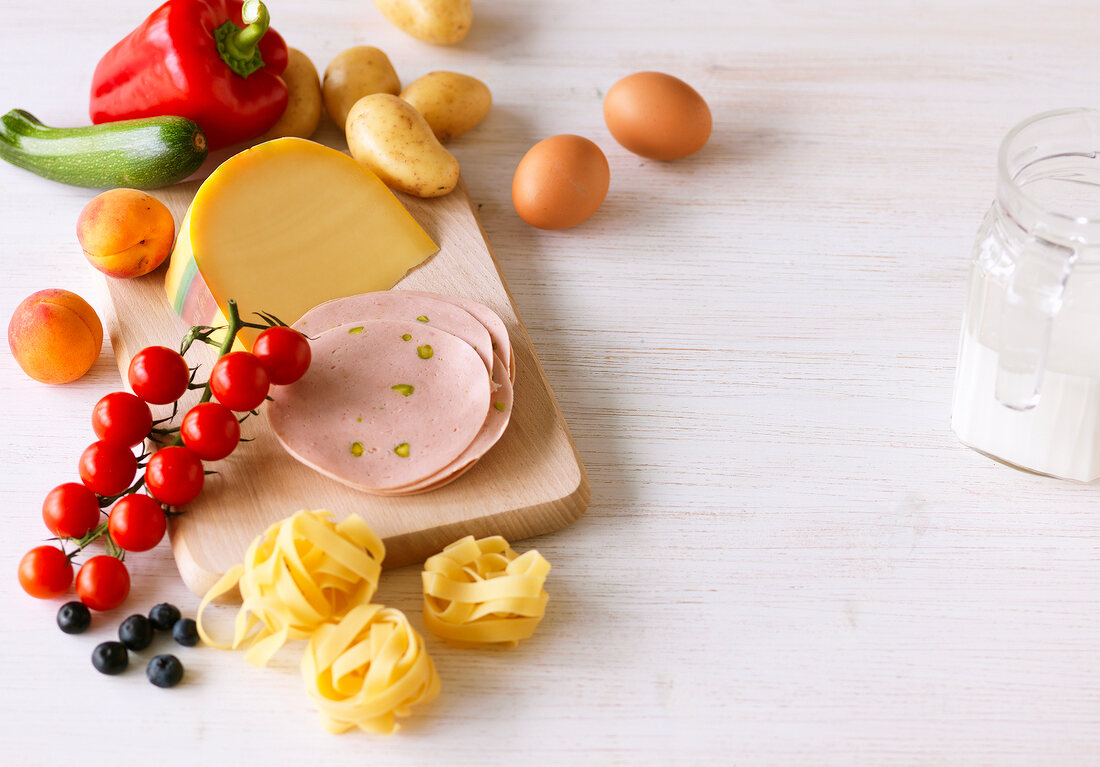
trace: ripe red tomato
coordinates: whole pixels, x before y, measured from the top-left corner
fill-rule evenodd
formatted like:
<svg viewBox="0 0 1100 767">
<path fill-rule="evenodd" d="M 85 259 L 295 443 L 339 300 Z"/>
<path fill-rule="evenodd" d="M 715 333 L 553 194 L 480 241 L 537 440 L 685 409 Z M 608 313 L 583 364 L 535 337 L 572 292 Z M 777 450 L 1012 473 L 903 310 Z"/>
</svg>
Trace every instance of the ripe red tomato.
<svg viewBox="0 0 1100 767">
<path fill-rule="evenodd" d="M 130 577 L 127 569 L 122 561 L 110 555 L 98 555 L 87 560 L 79 569 L 76 579 L 76 592 L 81 602 L 91 609 L 99 611 L 109 610 L 121 604 L 127 598 L 130 588 Z"/>
<path fill-rule="evenodd" d="M 185 445 L 200 458 L 204 460 L 219 460 L 231 454 L 239 442 L 241 430 L 236 416 L 224 405 L 212 401 L 196 405 L 186 413 L 181 423 L 180 432 Z"/>
<path fill-rule="evenodd" d="M 259 360 L 268 373 L 271 383 L 281 385 L 293 383 L 301 378 L 307 370 L 311 361 L 311 351 L 309 343 L 302 333 L 287 327 L 272 327 L 260 333 L 253 345 L 252 352 Z"/>
<path fill-rule="evenodd" d="M 87 447 L 80 457 L 78 466 L 80 476 L 85 486 L 101 496 L 113 496 L 121 493 L 129 487 L 136 474 L 138 461 L 128 447 L 116 443 L 100 440 Z"/>
<path fill-rule="evenodd" d="M 65 538 L 81 538 L 100 524 L 100 508 L 98 500 L 94 492 L 84 485 L 73 482 L 60 485 L 49 492 L 43 503 L 42 514 L 45 525 L 54 535 Z"/>
<path fill-rule="evenodd" d="M 113 540 L 124 550 L 135 552 L 147 551 L 153 548 L 163 539 L 166 529 L 166 515 L 160 504 L 150 496 L 141 494 L 131 494 L 120 499 L 111 511 L 109 517 L 108 530 Z"/>
<path fill-rule="evenodd" d="M 152 427 L 152 416 L 148 404 L 138 397 L 126 392 L 115 392 L 105 396 L 98 401 L 93 410 L 92 417 L 93 428 L 99 439 L 132 447 L 142 443 Z"/>
<path fill-rule="evenodd" d="M 256 356 L 248 352 L 231 352 L 218 359 L 211 372 L 210 381 L 211 390 L 218 401 L 233 411 L 249 411 L 255 409 L 266 399 L 270 386 L 270 379 L 267 371 Z"/>
<path fill-rule="evenodd" d="M 151 456 L 146 467 L 145 476 L 145 484 L 150 493 L 161 503 L 171 506 L 179 506 L 191 502 L 203 488 L 204 472 L 202 463 L 198 456 L 186 447 L 180 446 L 169 446 L 161 449 Z"/>
<path fill-rule="evenodd" d="M 168 404 L 179 399 L 187 389 L 190 373 L 186 360 L 177 352 L 163 346 L 151 346 L 142 350 L 132 359 L 128 369 L 128 381 L 135 394 L 144 401 L 153 404 Z"/>
<path fill-rule="evenodd" d="M 59 549 L 53 546 L 44 545 L 35 548 L 26 553 L 20 562 L 18 570 L 19 581 L 25 592 L 33 597 L 44 599 L 53 597 L 65 593 L 73 582 L 73 567 L 68 557 Z"/>
</svg>

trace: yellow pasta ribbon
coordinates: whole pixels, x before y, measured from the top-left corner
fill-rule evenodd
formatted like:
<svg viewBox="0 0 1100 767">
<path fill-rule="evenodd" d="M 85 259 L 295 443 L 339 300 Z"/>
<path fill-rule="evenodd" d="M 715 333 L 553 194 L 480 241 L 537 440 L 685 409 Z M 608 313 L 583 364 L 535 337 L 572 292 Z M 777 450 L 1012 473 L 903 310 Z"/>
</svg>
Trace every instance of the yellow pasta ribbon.
<svg viewBox="0 0 1100 767">
<path fill-rule="evenodd" d="M 473 647 L 490 644 L 513 646 L 531 636 L 544 614 L 548 598 L 543 586 L 551 565 L 535 549 L 518 556 L 503 537 L 497 536 L 477 540 L 468 535 L 427 560 L 422 575 L 424 595 L 424 620 L 426 628 L 452 646 Z"/>
<path fill-rule="evenodd" d="M 354 727 L 370 732 L 388 734 L 398 728 L 395 717 L 408 717 L 411 706 L 433 700 L 440 691 L 440 680 L 423 640 L 400 611 L 375 604 L 362 604 L 353 608 L 337 624 L 325 623 L 316 630 L 302 659 L 301 671 L 307 690 L 320 712 L 322 724 L 330 733 L 342 733 Z"/>
<path fill-rule="evenodd" d="M 248 642 L 247 661 L 263 667 L 287 640 L 309 638 L 324 623 L 339 620 L 357 606 L 368 604 L 376 591 L 385 551 L 382 541 L 360 517 L 353 514 L 336 524 L 330 512 L 323 511 L 301 511 L 270 527 L 250 545 L 243 563 L 231 569 L 205 595 L 197 613 L 197 629 L 204 642 L 219 649 L 235 649 Z M 243 602 L 236 617 L 234 636 L 230 644 L 220 643 L 210 637 L 203 623 L 204 610 L 212 600 L 232 590 L 238 585 Z"/>
</svg>

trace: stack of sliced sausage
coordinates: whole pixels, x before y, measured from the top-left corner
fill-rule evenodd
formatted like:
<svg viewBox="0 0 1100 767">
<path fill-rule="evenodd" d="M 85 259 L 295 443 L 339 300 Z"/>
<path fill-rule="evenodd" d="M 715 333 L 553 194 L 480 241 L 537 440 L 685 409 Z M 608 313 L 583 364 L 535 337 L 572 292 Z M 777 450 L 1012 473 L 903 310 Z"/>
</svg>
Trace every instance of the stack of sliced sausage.
<svg viewBox="0 0 1100 767">
<path fill-rule="evenodd" d="M 296 383 L 275 389 L 267 413 L 273 430 L 286 450 L 295 458 L 319 472 L 365 492 L 393 496 L 427 492 L 450 482 L 471 468 L 501 437 L 511 417 L 515 368 L 505 324 L 491 309 L 468 299 L 419 292 L 394 290 L 363 294 L 324 303 L 309 311 L 292 326 L 311 338 L 312 362 L 308 373 Z"/>
</svg>

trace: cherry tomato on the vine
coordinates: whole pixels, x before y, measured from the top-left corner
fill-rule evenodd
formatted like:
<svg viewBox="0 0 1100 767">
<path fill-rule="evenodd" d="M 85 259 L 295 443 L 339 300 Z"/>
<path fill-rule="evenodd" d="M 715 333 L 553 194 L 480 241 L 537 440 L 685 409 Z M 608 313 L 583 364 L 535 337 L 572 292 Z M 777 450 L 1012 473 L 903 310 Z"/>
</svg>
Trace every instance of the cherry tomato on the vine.
<svg viewBox="0 0 1100 767">
<path fill-rule="evenodd" d="M 18 576 L 20 584 L 26 593 L 33 597 L 44 599 L 53 597 L 65 593 L 73 582 L 73 567 L 67 555 L 55 546 L 43 545 L 35 548 L 26 553 L 20 562 L 18 570 Z"/>
<path fill-rule="evenodd" d="M 132 447 L 141 443 L 147 436 L 152 426 L 152 416 L 148 404 L 138 397 L 127 392 L 115 392 L 105 396 L 98 401 L 93 410 L 92 417 L 93 428 L 99 439 Z"/>
<path fill-rule="evenodd" d="M 109 610 L 121 604 L 127 598 L 130 588 L 130 577 L 127 569 L 123 562 L 111 555 L 98 555 L 86 561 L 79 569 L 76 579 L 76 593 L 80 600 L 90 609 L 100 611 Z"/>
<path fill-rule="evenodd" d="M 169 446 L 159 450 L 150 457 L 145 472 L 145 484 L 150 493 L 161 503 L 171 506 L 185 505 L 198 496 L 203 486 L 204 474 L 202 462 L 194 452 L 183 446 Z"/>
<path fill-rule="evenodd" d="M 166 529 L 166 515 L 160 504 L 150 496 L 142 494 L 131 494 L 120 499 L 111 511 L 109 517 L 108 530 L 113 540 L 126 551 L 140 552 L 152 549 L 163 539 Z"/>
<path fill-rule="evenodd" d="M 309 343 L 303 334 L 291 328 L 275 326 L 261 332 L 253 345 L 252 352 L 259 360 L 268 373 L 271 383 L 281 385 L 293 383 L 301 378 L 306 373 L 311 361 L 311 351 Z"/>
<path fill-rule="evenodd" d="M 94 492 L 83 484 L 71 482 L 60 485 L 49 492 L 44 500 L 42 510 L 43 521 L 50 532 L 59 537 L 81 538 L 99 525 L 101 519 L 99 501 Z"/>
<path fill-rule="evenodd" d="M 186 392 L 190 375 L 190 371 L 185 360 L 177 351 L 161 346 L 147 347 L 136 354 L 131 361 L 128 370 L 128 381 L 135 394 L 144 401 L 153 404 L 168 404 L 177 400 Z"/>
<path fill-rule="evenodd" d="M 85 486 L 101 496 L 111 496 L 120 494 L 128 488 L 136 475 L 137 467 L 137 460 L 129 448 L 120 444 L 100 440 L 87 447 L 80 457 L 78 466 L 80 476 Z"/>
<path fill-rule="evenodd" d="M 196 405 L 187 412 L 181 422 L 180 433 L 185 445 L 200 458 L 204 460 L 219 460 L 231 454 L 239 442 L 241 430 L 237 418 L 232 411 L 220 403 L 208 402 Z"/>
<path fill-rule="evenodd" d="M 255 409 L 266 399 L 270 386 L 270 378 L 267 371 L 254 354 L 243 352 L 230 352 L 218 359 L 211 372 L 210 379 L 211 390 L 219 402 L 234 411 L 249 411 Z"/>
</svg>

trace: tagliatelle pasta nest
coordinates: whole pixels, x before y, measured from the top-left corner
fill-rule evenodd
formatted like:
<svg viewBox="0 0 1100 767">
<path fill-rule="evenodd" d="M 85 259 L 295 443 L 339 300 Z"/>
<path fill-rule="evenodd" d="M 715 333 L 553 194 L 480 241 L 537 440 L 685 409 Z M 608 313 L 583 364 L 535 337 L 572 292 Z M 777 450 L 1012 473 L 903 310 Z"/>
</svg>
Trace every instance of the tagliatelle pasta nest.
<svg viewBox="0 0 1100 767">
<path fill-rule="evenodd" d="M 404 614 L 395 609 L 372 604 L 355 606 L 338 624 L 325 623 L 316 630 L 302 659 L 301 671 L 307 690 L 320 712 L 323 726 L 331 733 L 340 733 L 356 727 L 369 732 L 389 734 L 399 727 L 394 718 L 409 716 L 411 706 L 435 699 L 440 689 L 440 679 L 420 635 L 412 628 Z"/>
<path fill-rule="evenodd" d="M 521 640 L 531 636 L 544 614 L 548 598 L 543 586 L 551 565 L 535 549 L 518 556 L 503 537 L 497 536 L 477 540 L 468 535 L 427 560 L 422 575 L 424 594 L 424 620 L 426 628 L 454 647 L 471 647 L 492 644 L 515 646 Z"/>
<path fill-rule="evenodd" d="M 368 604 L 376 591 L 385 551 L 382 541 L 360 517 L 353 514 L 336 524 L 328 511 L 300 511 L 289 518 L 273 525 L 250 545 L 242 565 L 235 566 L 214 585 L 201 602 L 197 617 L 198 632 L 205 643 L 220 649 L 235 649 L 248 642 L 247 660 L 257 666 L 264 666 L 287 640 L 308 638 L 323 624 L 341 619 L 355 607 Z M 243 602 L 236 617 L 234 636 L 230 644 L 216 642 L 209 635 L 203 623 L 203 612 L 211 601 L 231 590 L 238 585 Z"/>
</svg>

